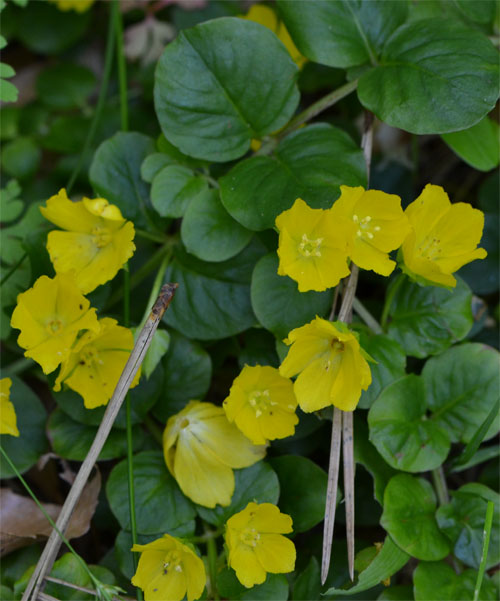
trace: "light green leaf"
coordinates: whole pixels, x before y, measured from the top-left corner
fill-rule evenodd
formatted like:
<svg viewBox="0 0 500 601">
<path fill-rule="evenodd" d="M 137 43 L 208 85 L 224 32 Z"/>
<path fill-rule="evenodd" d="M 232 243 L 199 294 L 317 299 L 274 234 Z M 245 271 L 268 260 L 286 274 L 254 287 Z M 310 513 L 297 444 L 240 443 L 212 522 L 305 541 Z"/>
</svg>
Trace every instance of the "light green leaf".
<svg viewBox="0 0 500 601">
<path fill-rule="evenodd" d="M 346 132 L 322 122 L 298 130 L 285 138 L 280 144 L 272 156 L 257 156 L 240 162 L 220 180 L 222 202 L 230 214 L 243 225 L 249 229 L 258 231 L 274 227 L 276 217 L 283 211 L 289 209 L 297 198 L 301 197 L 312 208 L 330 208 L 334 201 L 340 195 L 340 185 L 361 186 L 366 185 L 366 170 L 362 151 Z"/>
<path fill-rule="evenodd" d="M 173 163 L 170 157 L 162 153 L 157 152 L 147 156 L 142 162 L 140 171 L 142 179 L 148 183 L 152 183 L 153 180 L 158 173 L 165 167 Z"/>
<path fill-rule="evenodd" d="M 144 359 L 142 366 L 143 373 L 148 379 L 156 368 L 162 358 L 168 350 L 170 342 L 170 335 L 166 330 L 158 329 L 155 333 L 153 339 Z"/>
<path fill-rule="evenodd" d="M 157 173 L 153 180 L 151 190 L 151 201 L 155 209 L 161 216 L 178 218 L 183 216 L 190 202 L 199 194 L 208 188 L 206 181 L 199 176 L 195 176 L 194 172 L 190 169 L 186 167 L 177 165 L 168 165 Z"/>
<path fill-rule="evenodd" d="M 239 158 L 249 149 L 251 140 L 280 129 L 291 118 L 300 99 L 295 80 L 297 69 L 285 48 L 270 30 L 254 22 L 228 17 L 206 22 L 181 32 L 175 41 L 168 45 L 158 63 L 155 76 L 155 108 L 162 131 L 168 140 L 189 156 L 221 162 Z"/>
<path fill-rule="evenodd" d="M 475 125 L 465 130 L 455 132 L 441 135 L 443 139 L 456 154 L 467 163 L 476 169 L 483 171 L 488 171 L 498 166 L 500 159 L 500 128 L 498 123 L 488 117 L 485 117 Z"/>
</svg>

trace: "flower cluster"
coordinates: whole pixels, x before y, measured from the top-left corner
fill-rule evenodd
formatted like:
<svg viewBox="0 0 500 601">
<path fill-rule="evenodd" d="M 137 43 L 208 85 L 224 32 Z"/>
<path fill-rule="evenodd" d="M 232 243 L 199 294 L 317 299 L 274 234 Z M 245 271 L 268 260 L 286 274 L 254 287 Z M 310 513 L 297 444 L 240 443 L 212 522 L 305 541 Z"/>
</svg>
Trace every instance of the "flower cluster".
<svg viewBox="0 0 500 601">
<path fill-rule="evenodd" d="M 25 349 L 25 355 L 40 364 L 44 373 L 49 374 L 61 366 L 54 390 L 60 390 L 63 383 L 81 395 L 87 408 L 104 405 L 109 401 L 134 344 L 132 332 L 108 317 L 100 320 L 84 295 L 103 283 L 112 279 L 135 250 L 133 224 L 123 218 L 118 208 L 102 198 L 92 199 L 85 198 L 79 202 L 71 202 L 63 189 L 57 194 L 49 199 L 46 207 L 41 207 L 42 214 L 50 221 L 66 229 L 65 232 L 54 231 L 49 233 L 47 247 L 56 272 L 55 277 L 42 276 L 37 279 L 32 288 L 18 295 L 17 303 L 11 318 L 12 327 L 20 330 L 18 345 Z"/>
</svg>

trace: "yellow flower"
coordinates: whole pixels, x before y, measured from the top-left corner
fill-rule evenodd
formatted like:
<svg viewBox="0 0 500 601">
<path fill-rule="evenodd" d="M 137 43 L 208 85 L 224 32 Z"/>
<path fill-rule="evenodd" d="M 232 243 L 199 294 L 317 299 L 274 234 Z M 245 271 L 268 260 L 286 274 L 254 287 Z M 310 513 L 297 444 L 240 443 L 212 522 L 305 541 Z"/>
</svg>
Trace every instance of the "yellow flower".
<svg viewBox="0 0 500 601">
<path fill-rule="evenodd" d="M 59 274 L 52 278 L 41 276 L 29 290 L 18 295 L 17 305 L 11 317 L 11 327 L 21 330 L 17 343 L 26 350 L 25 356 L 33 359 L 41 365 L 44 373 L 48 374 L 56 369 L 58 365 L 67 359 L 79 332 L 88 329 L 97 332 L 100 328 L 94 308 L 90 308 L 90 302 L 82 295 L 75 282 L 73 274 Z"/>
<path fill-rule="evenodd" d="M 137 570 L 131 582 L 144 591 L 145 601 L 181 601 L 187 593 L 187 601 L 194 601 L 202 595 L 206 582 L 206 575 L 203 562 L 190 547 L 168 534 L 164 534 L 162 538 L 153 541 L 145 545 L 134 544 L 131 551 L 141 552 Z"/>
<path fill-rule="evenodd" d="M 389 259 L 388 252 L 398 249 L 410 231 L 408 220 L 401 207 L 401 200 L 398 196 L 375 190 L 365 190 L 361 187 L 340 186 L 341 196 L 334 202 L 331 211 L 337 221 L 341 217 L 351 221 L 354 225 L 354 244 L 350 255 L 353 262 L 361 268 L 367 270 L 372 270 L 381 275 L 388 276 L 394 270 L 396 263 Z"/>
<path fill-rule="evenodd" d="M 401 254 L 404 262 L 401 266 L 402 270 L 417 280 L 447 287 L 455 287 L 456 281 L 452 274 L 464 265 L 477 259 L 484 259 L 487 255 L 485 250 L 477 247 L 481 239 L 484 223 L 484 214 L 466 203 L 451 204 L 448 196 L 442 187 L 428 184 L 417 199 L 407 207 L 405 212 L 412 227 L 412 231 L 402 245 Z"/>
<path fill-rule="evenodd" d="M 104 318 L 99 321 L 100 331 L 95 332 L 89 331 L 82 335 L 76 344 L 68 358 L 64 361 L 55 383 L 54 390 L 60 391 L 62 381 L 70 388 L 78 393 L 83 397 L 85 407 L 90 409 L 107 404 L 113 393 L 117 383 L 134 345 L 133 335 L 130 329 L 118 325 L 116 320 L 109 318 Z M 140 375 L 139 371 L 130 387 L 134 387 L 138 382 Z"/>
<path fill-rule="evenodd" d="M 76 282 L 84 294 L 89 293 L 98 286 L 112 279 L 133 254 L 135 249 L 133 241 L 135 233 L 133 224 L 123 218 L 119 209 L 102 198 L 90 199 L 86 198 L 76 203 L 68 199 L 66 192 L 63 188 L 59 193 L 48 200 L 46 207 L 39 207 L 45 218 L 66 231 L 53 231 L 48 234 L 47 248 L 56 273 L 64 273 L 74 269 L 76 273 Z"/>
<path fill-rule="evenodd" d="M 0 434 L 7 434 L 18 437 L 19 435 L 19 431 L 17 427 L 17 422 L 15 410 L 10 398 L 10 389 L 13 381 L 7 377 L 0 380 Z"/>
<path fill-rule="evenodd" d="M 245 365 L 239 376 L 234 380 L 228 397 L 224 400 L 223 405 L 227 417 L 230 422 L 234 422 L 247 438 L 257 445 L 264 445 L 270 440 L 282 438 L 293 435 L 298 419 L 295 413 L 297 402 L 293 390 L 293 383 L 287 378 L 282 377 L 277 369 L 269 366 L 249 366 Z"/>
<path fill-rule="evenodd" d="M 340 322 L 332 322 L 316 317 L 313 321 L 299 328 L 292 330 L 285 342 L 292 345 L 287 356 L 280 366 L 280 372 L 283 376 L 290 377 L 299 374 L 294 384 L 294 391 L 301 409 L 306 412 L 316 411 L 330 405 L 345 411 L 353 411 L 358 403 L 362 390 L 366 390 L 371 382 L 371 371 L 356 337 L 348 330 L 346 325 Z"/>
<path fill-rule="evenodd" d="M 62 11 L 67 11 L 74 10 L 80 13 L 84 12 L 89 9 L 96 0 L 48 0 L 51 2 L 56 4 L 58 9 Z"/>
<path fill-rule="evenodd" d="M 235 570 L 238 580 L 247 588 L 264 582 L 268 573 L 287 573 L 293 571 L 295 566 L 296 552 L 294 544 L 291 540 L 281 535 L 292 532 L 292 518 L 285 514 L 281 513 L 278 507 L 269 503 L 258 504 L 251 501 L 245 509 L 231 517 L 226 524 L 225 540 L 229 551 L 228 565 Z"/>
<path fill-rule="evenodd" d="M 164 455 L 167 467 L 178 483 L 184 494 L 198 504 L 213 508 L 217 503 L 223 506 L 229 505 L 234 491 L 234 476 L 232 468 L 242 468 L 252 465 L 264 457 L 266 447 L 253 445 L 234 425 L 229 423 L 222 408 L 207 402 L 191 401 L 183 410 L 169 419 L 163 435 Z"/>
<path fill-rule="evenodd" d="M 284 45 L 294 62 L 295 62 L 300 69 L 307 60 L 299 51 L 292 40 L 283 22 L 279 20 L 274 10 L 267 6 L 262 4 L 253 4 L 247 14 L 243 18 L 258 23 L 273 31 Z"/>
<path fill-rule="evenodd" d="M 323 291 L 338 284 L 341 279 L 350 273 L 347 261 L 350 249 L 353 229 L 353 224 L 341 218 L 337 221 L 330 210 L 316 209 L 311 208 L 299 197 L 291 208 L 281 213 L 276 219 L 276 225 L 280 232 L 278 254 L 279 260 L 278 275 L 287 275 L 298 282 L 298 289 L 302 292 L 310 290 Z"/>
</svg>

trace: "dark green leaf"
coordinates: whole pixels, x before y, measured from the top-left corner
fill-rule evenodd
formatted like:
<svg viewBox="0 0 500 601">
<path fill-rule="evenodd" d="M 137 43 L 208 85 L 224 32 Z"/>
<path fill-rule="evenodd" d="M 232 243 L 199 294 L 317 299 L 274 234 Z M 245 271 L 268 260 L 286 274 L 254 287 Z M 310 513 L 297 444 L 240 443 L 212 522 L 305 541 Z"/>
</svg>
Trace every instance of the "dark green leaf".
<svg viewBox="0 0 500 601">
<path fill-rule="evenodd" d="M 367 390 L 362 392 L 361 398 L 358 407 L 364 409 L 368 409 L 384 388 L 392 382 L 405 375 L 406 361 L 405 353 L 399 343 L 385 335 L 368 335 L 362 332 L 360 336 L 360 343 L 362 347 L 377 363 L 370 363 L 370 368 L 372 376 L 372 382 Z"/>
<path fill-rule="evenodd" d="M 320 570 L 318 562 L 316 558 L 312 556 L 306 568 L 298 575 L 293 587 L 292 596 L 292 601 L 303 601 L 307 599 L 312 600 L 320 598 L 321 587 L 320 574 Z"/>
<path fill-rule="evenodd" d="M 37 462 L 40 456 L 46 452 L 48 447 L 45 429 L 47 414 L 42 404 L 32 390 L 16 377 L 12 377 L 12 384 L 10 392 L 10 400 L 14 407 L 17 418 L 17 425 L 20 435 L 16 437 L 5 434 L 0 435 L 0 444 L 20 473 L 24 473 Z M 15 475 L 4 459 L 0 456 L 0 478 L 10 478 Z"/>
<path fill-rule="evenodd" d="M 412 585 L 395 585 L 384 589 L 384 591 L 377 597 L 377 601 L 414 601 L 413 590 Z"/>
<path fill-rule="evenodd" d="M 500 129 L 498 123 L 488 117 L 485 117 L 475 125 L 465 130 L 441 135 L 443 139 L 456 154 L 467 163 L 476 169 L 483 171 L 488 171 L 498 166 L 500 158 Z"/>
<path fill-rule="evenodd" d="M 496 458 L 500 456 L 500 448 L 497 444 L 478 449 L 471 458 L 470 460 L 462 464 L 459 464 L 453 467 L 450 471 L 453 472 L 458 472 L 466 470 L 474 466 L 491 460 Z"/>
<path fill-rule="evenodd" d="M 226 175 L 220 181 L 222 202 L 230 214 L 243 225 L 249 229 L 258 231 L 273 227 L 277 216 L 283 211 L 289 209 L 297 198 L 301 196 L 312 208 L 329 208 L 340 193 L 340 185 L 366 185 L 366 169 L 362 152 L 347 133 L 328 124 L 318 123 L 298 130 L 285 138 L 272 156 L 258 156 L 240 162 Z"/>
<path fill-rule="evenodd" d="M 89 126 L 89 119 L 81 115 L 63 115 L 58 117 L 51 122 L 48 134 L 41 139 L 41 143 L 44 148 L 57 152 L 64 153 L 79 153 L 81 150 L 88 132 Z"/>
<path fill-rule="evenodd" d="M 389 3 L 384 0 L 338 0 L 334 2 L 319 0 L 298 1 L 294 0 L 279 0 L 278 5 L 287 28 L 300 51 L 305 56 L 315 62 L 335 67 L 345 68 L 370 62 L 374 63 L 386 40 L 398 26 L 404 23 L 408 10 L 407 0 Z"/>
<path fill-rule="evenodd" d="M 139 133 L 131 132 L 120 132 L 102 143 L 95 153 L 89 173 L 91 183 L 97 193 L 119 207 L 125 218 L 132 220 L 137 223 L 139 215 L 145 212 L 149 197 L 149 187 L 142 179 L 140 173 L 140 167 L 145 157 L 154 151 L 154 141 L 149 137 Z"/>
<path fill-rule="evenodd" d="M 195 176 L 194 172 L 190 169 L 186 167 L 177 165 L 168 165 L 159 171 L 153 180 L 151 190 L 151 201 L 153 206 L 160 215 L 164 217 L 182 217 L 191 201 L 202 192 L 207 189 L 207 184 L 205 180 L 199 176 Z"/>
<path fill-rule="evenodd" d="M 359 575 L 357 584 L 348 590 L 338 589 L 332 586 L 325 594 L 335 594 L 350 595 L 368 590 L 390 577 L 401 569 L 409 560 L 410 556 L 398 547 L 389 536 L 387 536 L 380 552 L 378 552 L 373 560 L 366 569 L 362 571 Z"/>
<path fill-rule="evenodd" d="M 37 91 L 41 101 L 48 106 L 55 109 L 69 109 L 77 107 L 81 109 L 85 106 L 87 97 L 92 93 L 96 85 L 96 78 L 92 71 L 84 66 L 73 63 L 64 63 L 52 66 L 43 70 L 38 77 L 36 84 Z"/>
<path fill-rule="evenodd" d="M 450 290 L 443 288 L 431 286 L 421 286 L 406 279 L 396 292 L 390 311 L 391 319 L 388 332 L 403 348 L 408 355 L 421 358 L 441 352 L 448 348 L 451 344 L 464 338 L 472 327 L 473 321 L 471 305 L 472 295 L 468 286 L 458 278 L 456 288 Z"/>
<path fill-rule="evenodd" d="M 271 599 L 274 601 L 286 601 L 288 598 L 288 583 L 285 576 L 281 574 L 274 574 L 268 573 L 264 583 L 253 587 L 249 589 L 245 588 L 238 580 L 234 571 L 229 568 L 225 568 L 217 574 L 217 590 L 223 597 L 232 601 L 259 601 L 257 600 L 267 601 Z"/>
<path fill-rule="evenodd" d="M 234 470 L 235 482 L 235 490 L 229 506 L 225 507 L 218 506 L 214 509 L 210 509 L 197 505 L 196 508 L 201 518 L 216 526 L 222 526 L 232 515 L 241 511 L 251 502 L 261 503 L 266 502 L 277 504 L 280 493 L 280 488 L 278 478 L 271 466 L 263 461 L 260 461 L 252 466 L 239 470 Z"/>
<path fill-rule="evenodd" d="M 20 137 L 4 145 L 1 156 L 1 164 L 6 173 L 14 177 L 22 180 L 30 177 L 37 171 L 41 158 L 41 151 L 31 137 Z"/>
<path fill-rule="evenodd" d="M 359 80 L 358 95 L 363 106 L 389 125 L 417 134 L 444 133 L 465 129 L 474 125 L 494 108 L 498 97 L 498 53 L 489 40 L 482 34 L 454 19 L 433 18 L 410 22 L 398 28 L 385 45 L 379 66 L 364 73 Z"/>
<path fill-rule="evenodd" d="M 297 69 L 285 48 L 271 31 L 256 23 L 234 18 L 222 18 L 197 25 L 191 29 L 182 31 L 174 42 L 168 45 L 158 63 L 155 76 L 155 106 L 159 122 L 165 137 L 183 152 L 193 157 L 222 162 L 242 157 L 249 148 L 251 140 L 277 130 L 287 123 L 298 105 L 299 95 L 295 80 Z"/>
<path fill-rule="evenodd" d="M 157 174 L 165 167 L 173 163 L 169 156 L 159 152 L 157 152 L 147 156 L 142 163 L 140 170 L 142 179 L 147 182 L 151 183 Z"/>
<path fill-rule="evenodd" d="M 251 271 L 257 259 L 263 254 L 264 248 L 259 242 L 252 242 L 238 255 L 226 261 L 218 263 L 209 263 L 201 261 L 179 248 L 166 273 L 166 281 L 179 282 L 179 288 L 164 318 L 168 324 L 188 337 L 202 340 L 221 339 L 241 332 L 254 325 L 256 320 L 251 307 L 250 298 L 250 283 Z"/>
<path fill-rule="evenodd" d="M 495 14 L 498 9 L 498 6 L 495 0 L 482 0 L 478 2 L 475 0 L 456 0 L 456 4 L 467 18 L 474 22 L 482 24 L 490 24 L 495 18 Z"/>
<path fill-rule="evenodd" d="M 436 502 L 434 491 L 428 481 L 405 474 L 398 474 L 389 481 L 384 494 L 384 510 L 381 520 L 381 524 L 387 531 L 400 548 L 417 559 L 432 561 L 444 558 L 450 551 L 449 543 L 444 535 L 440 532 L 435 518 Z"/>
<path fill-rule="evenodd" d="M 182 240 L 188 252 L 203 260 L 215 262 L 224 261 L 236 255 L 248 244 L 253 233 L 242 226 L 227 213 L 221 202 L 217 191 L 207 189 L 192 199 L 185 213 L 181 228 L 181 234 Z"/>
<path fill-rule="evenodd" d="M 487 500 L 471 493 L 470 489 L 463 487 L 456 491 L 452 492 L 452 498 L 451 502 L 439 508 L 436 514 L 439 527 L 448 537 L 454 546 L 454 555 L 468 566 L 478 569 L 481 561 L 484 528 Z M 486 566 L 486 570 L 500 563 L 500 495 L 488 488 L 489 496 L 493 496 L 496 503 Z"/>
<path fill-rule="evenodd" d="M 171 340 L 168 352 L 163 360 L 164 374 L 163 392 L 153 410 L 154 415 L 165 424 L 167 419 L 184 408 L 189 400 L 202 400 L 209 388 L 212 374 L 212 366 L 210 355 L 197 343 L 186 338 L 175 332 L 171 332 Z"/>
<path fill-rule="evenodd" d="M 74 420 L 60 409 L 55 409 L 48 420 L 47 427 L 48 434 L 52 442 L 53 451 L 62 458 L 78 461 L 83 461 L 86 457 L 97 432 L 97 427 L 88 426 Z M 114 428 L 110 433 L 99 456 L 99 460 L 105 460 L 114 459 L 126 455 L 127 449 L 127 441 L 122 430 Z M 145 437 L 144 431 L 136 427 L 133 431 L 134 446 L 139 447 L 143 444 Z"/>
<path fill-rule="evenodd" d="M 451 445 L 448 430 L 438 423 L 427 419 L 426 413 L 427 409 L 424 383 L 421 377 L 414 375 L 408 375 L 393 383 L 383 390 L 370 409 L 368 416 L 368 422 L 370 430 L 370 439 L 390 466 L 400 470 L 412 472 L 422 472 L 434 469 L 441 465 L 448 455 Z"/>
<path fill-rule="evenodd" d="M 331 290 L 324 292 L 316 292 L 312 291 L 304 293 L 298 292 L 297 283 L 288 277 L 278 275 L 278 258 L 275 252 L 266 255 L 257 262 L 252 276 L 251 293 L 252 307 L 260 323 L 280 339 L 284 339 L 292 329 L 299 327 L 312 320 L 316 315 L 327 317 L 332 302 L 333 294 Z"/>
<path fill-rule="evenodd" d="M 454 347 L 437 357 L 430 359 L 424 367 L 422 374 L 426 388 L 426 402 L 433 412 L 432 419 L 447 429 L 453 442 L 461 441 L 466 443 L 471 440 L 477 429 L 486 418 L 498 399 L 498 380 L 500 356 L 496 349 L 477 343 L 468 343 Z M 487 440 L 493 436 L 500 430 L 500 423 L 497 416 L 483 439 Z"/>
<path fill-rule="evenodd" d="M 134 465 L 135 504 L 136 511 L 137 531 L 142 534 L 169 533 L 175 529 L 178 536 L 187 535 L 191 530 L 190 521 L 195 517 L 195 511 L 192 503 L 181 492 L 175 480 L 170 474 L 166 466 L 162 452 L 158 451 L 148 451 L 137 454 L 133 459 Z M 112 511 L 123 529 L 130 529 L 130 514 L 128 504 L 128 482 L 127 459 L 113 468 L 106 486 L 106 494 Z M 179 530 L 182 525 L 186 526 L 181 534 Z"/>
<path fill-rule="evenodd" d="M 293 518 L 293 532 L 302 532 L 310 529 L 324 519 L 325 502 L 327 486 L 327 475 L 325 471 L 308 458 L 297 455 L 288 455 L 271 459 L 271 463 L 278 476 L 280 487 L 280 510 Z"/>
<path fill-rule="evenodd" d="M 420 562 L 413 574 L 415 601 L 469 601 L 473 598 L 477 574 L 476 570 L 467 570 L 458 575 L 447 562 Z M 479 599 L 486 601 L 493 601 L 497 599 L 494 583 L 488 578 L 484 578 Z"/>
</svg>

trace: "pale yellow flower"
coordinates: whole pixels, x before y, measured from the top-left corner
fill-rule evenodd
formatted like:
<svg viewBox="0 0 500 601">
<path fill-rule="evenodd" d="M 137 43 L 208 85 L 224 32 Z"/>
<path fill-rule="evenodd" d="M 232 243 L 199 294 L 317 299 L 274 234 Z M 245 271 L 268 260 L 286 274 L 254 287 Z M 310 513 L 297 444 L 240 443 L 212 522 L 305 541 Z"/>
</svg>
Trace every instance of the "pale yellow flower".
<svg viewBox="0 0 500 601">
<path fill-rule="evenodd" d="M 15 410 L 10 398 L 10 389 L 13 381 L 7 377 L 0 379 L 0 434 L 8 434 L 17 437 L 19 436 L 19 431 L 17 427 L 17 420 Z"/>
</svg>

